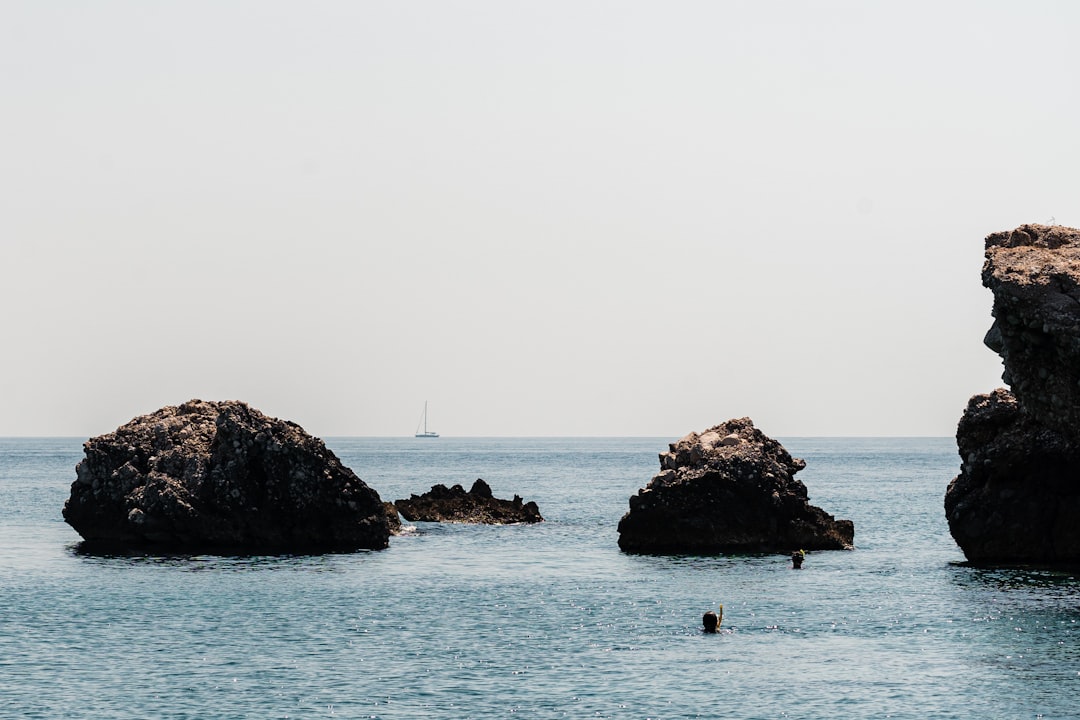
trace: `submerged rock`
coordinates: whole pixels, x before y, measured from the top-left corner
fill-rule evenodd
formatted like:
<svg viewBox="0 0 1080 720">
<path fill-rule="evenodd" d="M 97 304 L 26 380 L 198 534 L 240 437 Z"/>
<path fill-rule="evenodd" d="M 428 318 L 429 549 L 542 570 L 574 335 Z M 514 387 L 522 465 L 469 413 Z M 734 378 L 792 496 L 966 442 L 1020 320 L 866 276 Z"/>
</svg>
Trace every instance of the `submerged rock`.
<svg viewBox="0 0 1080 720">
<path fill-rule="evenodd" d="M 992 234 L 986 238 L 982 281 L 993 293 L 993 324 L 983 342 L 1003 357 L 1003 381 L 1012 387 L 972 397 L 958 425 L 957 442 L 962 464 L 960 473 L 950 484 L 945 495 L 945 509 L 951 533 L 969 560 L 982 563 L 1080 564 L 1080 230 L 1058 226 L 1024 225 L 1012 231 Z"/>
<path fill-rule="evenodd" d="M 467 493 L 459 483 L 449 488 L 441 484 L 434 485 L 429 492 L 419 495 L 414 494 L 408 499 L 396 500 L 394 504 L 407 521 L 442 522 L 482 524 L 538 523 L 543 519 L 535 502 L 524 503 L 521 497 L 516 495 L 510 500 L 494 498 L 490 486 L 482 479 L 477 479 Z"/>
<path fill-rule="evenodd" d="M 84 443 L 85 457 L 76 467 L 77 476 L 63 510 L 64 519 L 85 539 L 84 550 L 147 549 L 173 552 L 212 551 L 273 553 L 378 549 L 388 547 L 388 516 L 376 491 L 367 486 L 320 441 L 294 423 L 271 418 L 239 401 L 213 402 L 193 400 L 176 407 L 170 406 L 134 419 L 111 433 L 93 438 Z"/>
<path fill-rule="evenodd" d="M 850 520 L 836 520 L 820 508 L 809 505 L 806 486 L 792 476 L 806 466 L 803 460 L 794 458 L 779 444 L 755 428 L 749 417 L 727 421 L 700 434 L 692 433 L 669 446 L 669 451 L 660 455 L 661 471 L 629 501 L 630 510 L 618 523 L 619 547 L 627 552 L 709 554 L 724 552 L 792 552 L 798 550 L 851 549 L 855 527 Z"/>
</svg>

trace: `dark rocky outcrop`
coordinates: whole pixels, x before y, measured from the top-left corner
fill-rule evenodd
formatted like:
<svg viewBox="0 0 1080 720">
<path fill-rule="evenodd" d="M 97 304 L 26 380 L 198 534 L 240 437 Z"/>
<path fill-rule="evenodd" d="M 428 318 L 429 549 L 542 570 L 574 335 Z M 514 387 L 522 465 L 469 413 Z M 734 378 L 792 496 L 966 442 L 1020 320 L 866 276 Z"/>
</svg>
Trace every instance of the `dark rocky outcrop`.
<svg viewBox="0 0 1080 720">
<path fill-rule="evenodd" d="M 951 532 L 969 560 L 987 563 L 1080 563 L 1080 493 L 1077 486 L 1080 458 L 1075 441 L 1036 422 L 1020 408 L 1016 398 L 1006 390 L 999 389 L 990 394 L 972 397 L 958 426 L 957 439 L 960 456 L 965 459 L 959 476 L 949 485 L 944 503 Z"/>
<path fill-rule="evenodd" d="M 195 400 L 136 418 L 111 433 L 93 438 L 84 443 L 85 457 L 76 467 L 77 476 L 63 510 L 64 519 L 84 538 L 84 551 L 145 550 L 176 552 L 210 551 L 256 553 L 343 551 L 386 548 L 389 535 L 387 513 L 377 493 L 338 460 L 322 441 L 311 436 L 295 423 L 270 418 L 240 401 L 212 402 Z"/>
<path fill-rule="evenodd" d="M 953 537 L 971 562 L 1080 565 L 1080 231 L 1060 226 L 1024 225 L 1012 231 L 992 234 L 986 238 L 982 283 L 993 292 L 994 322 L 985 339 L 986 345 L 1000 354 L 1004 365 L 1003 381 L 1012 387 L 972 397 L 958 425 L 957 440 L 962 470 L 946 490 L 945 511 Z"/>
<path fill-rule="evenodd" d="M 630 510 L 618 523 L 620 549 L 628 552 L 706 554 L 726 552 L 792 552 L 798 550 L 851 549 L 855 527 L 850 520 L 837 520 L 819 508 L 809 504 L 805 485 L 792 476 L 806 466 L 803 460 L 793 458 L 780 444 L 755 428 L 750 418 L 739 418 L 713 427 L 701 433 L 692 433 L 669 446 L 669 451 L 660 455 L 661 471 L 629 501 Z"/>
<path fill-rule="evenodd" d="M 408 499 L 396 500 L 394 504 L 407 521 L 441 522 L 487 524 L 535 523 L 544 521 L 535 502 L 524 503 L 520 496 L 514 495 L 513 500 L 494 498 L 490 486 L 483 480 L 478 478 L 467 493 L 459 483 L 449 488 L 441 484 L 434 485 L 429 492 L 419 495 L 414 494 Z"/>
<path fill-rule="evenodd" d="M 402 526 L 400 514 L 395 504 L 386 500 L 383 504 L 388 524 L 388 528 L 391 535 L 398 535 L 402 534 Z"/>
</svg>

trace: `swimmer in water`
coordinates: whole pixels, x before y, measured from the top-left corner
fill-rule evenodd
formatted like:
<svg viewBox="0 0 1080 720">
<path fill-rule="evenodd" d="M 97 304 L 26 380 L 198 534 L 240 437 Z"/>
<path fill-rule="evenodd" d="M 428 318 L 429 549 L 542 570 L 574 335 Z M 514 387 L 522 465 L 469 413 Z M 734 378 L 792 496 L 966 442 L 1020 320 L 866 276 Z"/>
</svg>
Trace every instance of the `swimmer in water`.
<svg viewBox="0 0 1080 720">
<path fill-rule="evenodd" d="M 703 630 L 706 633 L 717 633 L 720 622 L 720 618 L 714 611 L 708 611 L 702 616 Z"/>
</svg>

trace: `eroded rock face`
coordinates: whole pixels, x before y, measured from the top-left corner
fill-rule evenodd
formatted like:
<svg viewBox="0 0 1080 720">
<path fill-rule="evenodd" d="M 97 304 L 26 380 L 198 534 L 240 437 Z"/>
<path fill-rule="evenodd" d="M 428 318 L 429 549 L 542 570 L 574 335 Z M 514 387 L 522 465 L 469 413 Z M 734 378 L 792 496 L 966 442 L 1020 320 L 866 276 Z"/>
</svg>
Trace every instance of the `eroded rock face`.
<svg viewBox="0 0 1080 720">
<path fill-rule="evenodd" d="M 394 503 L 387 501 L 382 503 L 385 511 L 388 524 L 388 528 L 391 535 L 400 535 L 403 531 L 400 514 Z"/>
<path fill-rule="evenodd" d="M 93 438 L 84 443 L 85 457 L 77 466 L 77 478 L 62 512 L 65 519 L 85 540 L 83 547 L 88 550 L 222 551 L 229 552 L 312 552 L 386 548 L 389 535 L 387 513 L 378 495 L 339 460 L 324 444 L 294 423 L 270 418 L 240 401 L 212 402 L 193 400 L 176 407 L 170 406 L 134 419 L 111 433 Z"/>
<path fill-rule="evenodd" d="M 805 485 L 793 476 L 806 465 L 801 459 L 792 458 L 782 445 L 755 428 L 750 418 L 740 418 L 715 426 L 702 433 L 692 433 L 670 445 L 669 452 L 660 455 L 661 472 L 630 500 L 630 510 L 619 522 L 619 547 L 627 552 L 709 554 L 724 552 L 791 552 L 797 550 L 851 549 L 855 527 L 850 520 L 837 520 L 821 509 L 809 504 Z"/>
<path fill-rule="evenodd" d="M 1012 387 L 972 397 L 958 426 L 957 441 L 962 464 L 960 475 L 949 484 L 944 503 L 951 532 L 969 560 L 982 563 L 1080 564 L 1080 230 L 1058 226 L 1025 225 L 1012 231 L 987 236 L 982 281 L 993 293 L 993 324 L 984 342 L 1003 357 L 1003 380 Z"/>
<path fill-rule="evenodd" d="M 515 494 L 512 500 L 494 498 L 490 486 L 483 480 L 478 478 L 467 493 L 461 485 L 457 484 L 449 488 L 441 484 L 434 485 L 429 492 L 419 495 L 414 494 L 408 499 L 396 500 L 394 504 L 407 521 L 440 522 L 487 524 L 535 523 L 544 521 L 535 502 L 524 503 L 521 497 Z"/>
<path fill-rule="evenodd" d="M 1025 225 L 1013 231 L 992 234 L 986 238 L 986 260 L 982 272 L 983 284 L 993 292 L 993 324 L 984 342 L 1002 357 L 1004 366 L 1003 380 L 1015 395 L 1022 410 L 1042 424 L 1070 436 L 1080 436 L 1080 230 L 1058 226 Z"/>
<path fill-rule="evenodd" d="M 1063 435 L 1034 421 L 1007 390 L 999 389 L 990 394 L 972 397 L 960 422 L 957 434 L 958 448 L 963 461 L 960 475 L 950 484 L 944 502 L 951 533 L 970 561 L 999 563 L 1053 562 L 1080 562 L 1080 496 L 1077 485 L 1080 457 L 1075 443 Z"/>
</svg>

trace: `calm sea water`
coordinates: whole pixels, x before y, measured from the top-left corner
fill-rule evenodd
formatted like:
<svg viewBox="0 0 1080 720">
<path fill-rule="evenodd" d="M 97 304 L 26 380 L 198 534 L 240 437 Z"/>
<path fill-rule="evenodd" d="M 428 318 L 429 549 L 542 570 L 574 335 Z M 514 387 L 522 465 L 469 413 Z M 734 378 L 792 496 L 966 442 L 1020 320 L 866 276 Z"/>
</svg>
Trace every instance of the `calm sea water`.
<svg viewBox="0 0 1080 720">
<path fill-rule="evenodd" d="M 1080 718 L 1080 581 L 1075 575 L 1041 570 L 968 568 L 946 529 L 941 498 L 959 463 L 952 439 L 784 439 L 786 448 L 809 463 L 801 475 L 815 504 L 856 523 L 856 551 L 811 553 L 799 572 L 783 556 L 647 557 L 621 554 L 615 529 L 630 496 L 657 471 L 657 455 L 671 439 L 328 439 L 340 458 L 389 501 L 442 484 L 488 480 L 497 496 L 536 500 L 548 522 L 535 526 L 479 527 L 422 524 L 382 552 L 288 557 L 84 557 L 72 551 L 79 537 L 60 519 L 83 439 L 0 439 L 0 718 L 558 718 Z M 724 604 L 723 635 L 700 633 L 701 614 Z"/>
</svg>

